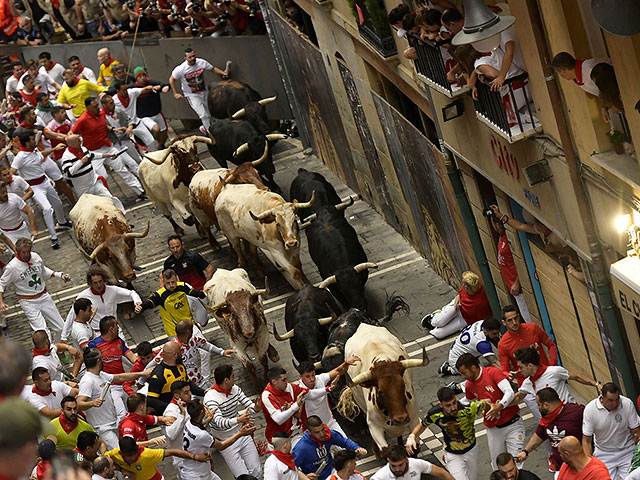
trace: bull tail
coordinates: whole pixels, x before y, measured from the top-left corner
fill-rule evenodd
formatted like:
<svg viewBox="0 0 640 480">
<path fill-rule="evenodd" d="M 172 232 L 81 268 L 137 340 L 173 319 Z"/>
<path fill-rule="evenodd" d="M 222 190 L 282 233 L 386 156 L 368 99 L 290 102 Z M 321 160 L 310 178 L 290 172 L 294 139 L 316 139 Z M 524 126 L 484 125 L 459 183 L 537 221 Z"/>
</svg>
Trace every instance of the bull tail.
<svg viewBox="0 0 640 480">
<path fill-rule="evenodd" d="M 342 392 L 339 399 L 338 403 L 336 407 L 337 411 L 345 418 L 351 421 L 353 421 L 355 418 L 361 411 L 355 400 L 352 388 L 346 387 Z"/>
<path fill-rule="evenodd" d="M 378 323 L 383 323 L 390 320 L 394 313 L 401 311 L 405 313 L 405 314 L 409 314 L 410 308 L 408 304 L 406 303 L 405 298 L 399 295 L 395 295 L 395 291 L 387 300 L 385 304 L 385 314 L 382 318 L 378 319 Z"/>
</svg>

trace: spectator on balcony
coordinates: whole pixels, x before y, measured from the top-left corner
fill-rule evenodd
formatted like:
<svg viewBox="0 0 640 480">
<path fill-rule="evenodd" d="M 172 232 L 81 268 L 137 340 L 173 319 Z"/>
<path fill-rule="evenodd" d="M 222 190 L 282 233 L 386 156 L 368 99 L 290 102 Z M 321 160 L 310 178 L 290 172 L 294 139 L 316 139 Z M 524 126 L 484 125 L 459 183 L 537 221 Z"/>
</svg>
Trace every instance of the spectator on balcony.
<svg viewBox="0 0 640 480">
<path fill-rule="evenodd" d="M 600 91 L 600 98 L 605 108 L 612 110 L 616 113 L 622 114 L 624 109 L 620 96 L 620 91 L 619 87 L 613 66 L 607 63 L 600 63 L 592 69 L 590 76 Z"/>
<path fill-rule="evenodd" d="M 434 9 L 438 11 L 442 14 L 446 9 L 456 9 L 455 5 L 452 1 L 448 0 L 423 0 L 418 2 L 420 8 L 429 9 L 427 10 Z"/>
<path fill-rule="evenodd" d="M 443 28 L 441 21 L 442 13 L 436 9 L 420 9 L 416 14 L 415 19 L 415 23 L 420 29 L 420 36 L 423 40 L 426 39 L 437 42 L 443 40 L 440 35 Z"/>
<path fill-rule="evenodd" d="M 446 10 L 442 13 L 441 22 L 446 29 L 449 33 L 449 38 L 451 38 L 461 31 L 464 25 L 464 18 L 462 14 L 455 8 L 451 8 Z"/>
<path fill-rule="evenodd" d="M 18 13 L 12 0 L 0 0 L 0 43 L 15 43 L 17 39 L 18 20 L 17 19 Z"/>
<path fill-rule="evenodd" d="M 455 62 L 455 66 L 447 72 L 447 78 L 451 84 L 457 81 L 467 85 L 470 78 L 474 71 L 474 62 L 482 56 L 482 55 L 470 45 L 461 45 L 451 50 L 451 53 Z"/>
<path fill-rule="evenodd" d="M 33 46 L 45 44 L 45 40 L 39 30 L 35 28 L 31 19 L 28 15 L 24 14 L 18 18 L 18 29 L 16 30 L 17 44 L 23 46 Z"/>
<path fill-rule="evenodd" d="M 405 16 L 411 14 L 411 10 L 409 6 L 401 2 L 399 5 L 395 7 L 389 12 L 388 16 L 388 20 L 391 25 L 397 28 L 397 33 L 398 37 L 402 38 L 407 33 L 402 27 L 402 22 Z"/>
<path fill-rule="evenodd" d="M 408 14 L 403 18 L 402 23 L 402 29 L 410 36 L 416 36 L 420 34 L 420 27 L 415 23 L 416 18 L 416 14 Z M 415 60 L 419 57 L 417 57 L 416 47 L 411 46 L 403 51 L 403 56 L 408 59 Z"/>
<path fill-rule="evenodd" d="M 502 54 L 502 58 L 498 75 L 491 83 L 491 91 L 500 91 L 512 67 L 514 66 L 523 72 L 526 72 L 526 67 L 523 61 L 519 46 L 516 41 L 515 34 L 513 27 L 511 27 L 500 33 L 500 41 L 499 46 L 494 50 L 500 50 Z"/>
</svg>

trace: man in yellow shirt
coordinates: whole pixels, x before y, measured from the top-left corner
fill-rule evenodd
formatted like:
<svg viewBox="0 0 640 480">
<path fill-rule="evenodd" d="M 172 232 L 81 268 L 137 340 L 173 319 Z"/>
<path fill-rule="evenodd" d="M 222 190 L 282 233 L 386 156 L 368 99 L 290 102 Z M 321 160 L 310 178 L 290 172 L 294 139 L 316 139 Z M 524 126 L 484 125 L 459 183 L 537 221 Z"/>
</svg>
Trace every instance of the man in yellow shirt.
<svg viewBox="0 0 640 480">
<path fill-rule="evenodd" d="M 62 412 L 59 417 L 54 418 L 50 423 L 53 430 L 53 434 L 56 438 L 56 448 L 60 451 L 71 451 L 76 447 L 79 434 L 84 431 L 94 431 L 92 426 L 82 419 L 78 417 L 78 409 L 76 397 L 66 396 L 61 401 Z"/>
<path fill-rule="evenodd" d="M 85 100 L 91 96 L 91 92 L 95 92 L 101 94 L 107 90 L 107 87 L 96 85 L 84 79 L 78 79 L 71 69 L 66 69 L 63 73 L 63 78 L 65 82 L 60 91 L 57 101 L 62 104 L 67 103 L 71 105 L 73 114 L 77 119 L 86 111 Z"/>
<path fill-rule="evenodd" d="M 152 449 L 138 446 L 133 437 L 122 437 L 119 441 L 119 448 L 114 449 L 104 454 L 112 459 L 118 470 L 122 471 L 125 475 L 130 474 L 135 474 L 136 480 L 160 480 L 163 478 L 156 465 L 164 460 L 165 457 L 175 456 L 199 462 L 208 462 L 210 458 L 209 452 L 205 453 L 194 454 L 183 450 L 171 449 Z"/>
<path fill-rule="evenodd" d="M 97 53 L 97 57 L 100 64 L 99 75 L 97 80 L 98 84 L 108 87 L 112 84 L 113 78 L 112 67 L 120 63 L 120 62 L 111 57 L 110 50 L 107 48 L 101 48 Z"/>
</svg>

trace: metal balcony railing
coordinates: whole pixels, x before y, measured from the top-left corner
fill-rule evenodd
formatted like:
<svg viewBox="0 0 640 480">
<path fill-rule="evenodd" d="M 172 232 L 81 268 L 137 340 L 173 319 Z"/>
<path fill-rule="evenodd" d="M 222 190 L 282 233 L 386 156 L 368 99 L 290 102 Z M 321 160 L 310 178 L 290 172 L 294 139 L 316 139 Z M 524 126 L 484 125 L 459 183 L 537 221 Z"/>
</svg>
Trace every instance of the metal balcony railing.
<svg viewBox="0 0 640 480">
<path fill-rule="evenodd" d="M 358 26 L 359 32 L 363 39 L 368 43 L 383 57 L 389 57 L 397 54 L 397 48 L 393 36 L 393 32 L 387 20 L 387 13 L 381 0 L 355 0 L 356 17 L 358 21 Z"/>
<path fill-rule="evenodd" d="M 478 81 L 476 85 L 478 94 L 478 99 L 474 101 L 477 117 L 490 127 L 512 142 L 525 138 L 541 129 L 541 125 L 534 114 L 535 110 L 528 86 L 528 72 L 519 75 L 506 80 L 500 92 L 494 92 L 490 90 L 490 86 Z"/>
<path fill-rule="evenodd" d="M 410 45 L 415 49 L 417 56 L 415 63 L 416 72 L 421 80 L 444 94 L 451 96 L 452 92 L 452 87 L 447 78 L 447 73 L 445 61 L 442 53 L 441 44 L 427 39 L 422 39 L 417 35 L 409 33 L 407 37 Z"/>
</svg>

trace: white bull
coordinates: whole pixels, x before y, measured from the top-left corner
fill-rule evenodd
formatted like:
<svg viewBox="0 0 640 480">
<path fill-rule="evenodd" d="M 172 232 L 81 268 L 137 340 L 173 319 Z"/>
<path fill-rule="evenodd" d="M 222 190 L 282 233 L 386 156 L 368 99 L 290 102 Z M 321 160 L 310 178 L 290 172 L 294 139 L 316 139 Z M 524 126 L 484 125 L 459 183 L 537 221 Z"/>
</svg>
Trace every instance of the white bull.
<svg viewBox="0 0 640 480">
<path fill-rule="evenodd" d="M 411 367 L 428 365 L 429 361 L 423 348 L 423 359 L 411 359 L 400 341 L 385 328 L 361 323 L 354 335 L 346 341 L 344 356 L 348 358 L 354 355 L 360 357 L 361 362 L 349 367 L 348 372 L 352 386 L 343 391 L 337 408 L 344 417 L 352 419 L 360 411 L 364 411 L 373 442 L 373 447 L 377 456 L 384 456 L 388 447 L 386 436 L 396 438 L 409 433 L 417 426 L 419 419 L 412 378 Z"/>
</svg>

